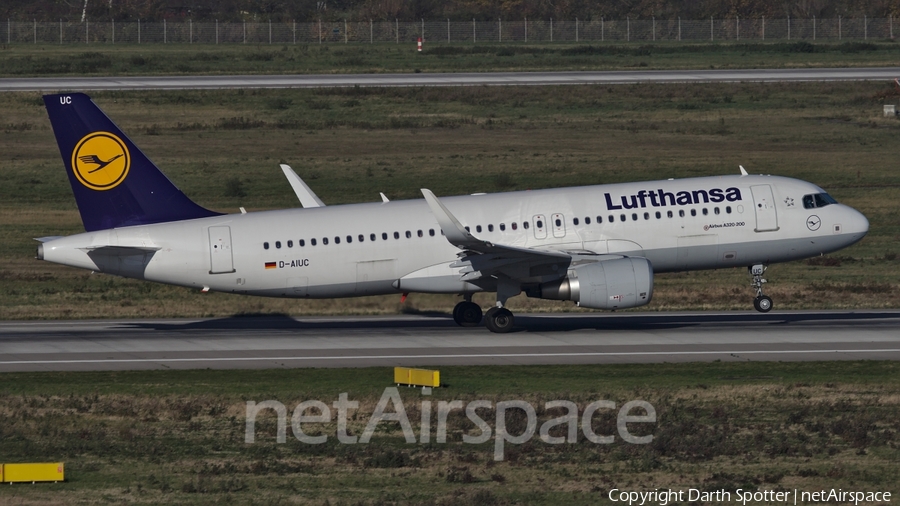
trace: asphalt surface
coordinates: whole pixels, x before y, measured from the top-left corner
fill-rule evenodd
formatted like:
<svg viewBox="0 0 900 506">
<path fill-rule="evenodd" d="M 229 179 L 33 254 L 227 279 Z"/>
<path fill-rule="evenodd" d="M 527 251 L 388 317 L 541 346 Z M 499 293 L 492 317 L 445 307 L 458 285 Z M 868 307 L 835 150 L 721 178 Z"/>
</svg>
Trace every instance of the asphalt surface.
<svg viewBox="0 0 900 506">
<path fill-rule="evenodd" d="M 721 70 L 622 71 L 466 73 L 355 74 L 335 75 L 281 75 L 93 77 L 11 78 L 0 79 L 0 91 L 31 91 L 54 92 L 70 90 L 82 91 L 97 90 L 270 88 L 300 88 L 350 86 L 463 86 L 488 85 L 622 84 L 648 82 L 674 83 L 679 82 L 760 82 L 881 80 L 890 81 L 900 76 L 900 67 L 882 68 L 757 69 Z"/>
<path fill-rule="evenodd" d="M 900 360 L 900 311 L 868 311 L 860 312 L 777 312 L 762 314 L 746 312 L 660 313 L 614 313 L 517 315 L 515 332 L 503 335 L 493 334 L 481 327 L 461 329 L 446 315 L 412 315 L 377 317 L 242 317 L 205 319 L 1 322 L 0 327 L 0 372 L 31 371 L 161 369 L 200 369 L 326 367 L 632 363 L 739 361 Z"/>
</svg>

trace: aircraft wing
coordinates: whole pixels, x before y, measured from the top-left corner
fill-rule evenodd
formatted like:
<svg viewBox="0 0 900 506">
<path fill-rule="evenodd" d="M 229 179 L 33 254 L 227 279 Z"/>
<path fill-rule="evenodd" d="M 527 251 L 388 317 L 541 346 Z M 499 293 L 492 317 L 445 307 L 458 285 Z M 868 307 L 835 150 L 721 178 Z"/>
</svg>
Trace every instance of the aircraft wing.
<svg viewBox="0 0 900 506">
<path fill-rule="evenodd" d="M 462 250 L 459 254 L 459 260 L 452 264 L 451 268 L 460 268 L 461 281 L 474 281 L 487 277 L 495 278 L 503 277 L 523 282 L 539 282 L 564 276 L 572 260 L 572 256 L 563 252 L 530 249 L 496 244 L 476 238 L 470 233 L 429 189 L 421 189 L 422 193 L 448 241 Z"/>
<path fill-rule="evenodd" d="M 299 200 L 303 208 L 325 207 L 324 203 L 300 177 L 296 173 L 289 165 L 281 164 L 280 166 Z"/>
</svg>

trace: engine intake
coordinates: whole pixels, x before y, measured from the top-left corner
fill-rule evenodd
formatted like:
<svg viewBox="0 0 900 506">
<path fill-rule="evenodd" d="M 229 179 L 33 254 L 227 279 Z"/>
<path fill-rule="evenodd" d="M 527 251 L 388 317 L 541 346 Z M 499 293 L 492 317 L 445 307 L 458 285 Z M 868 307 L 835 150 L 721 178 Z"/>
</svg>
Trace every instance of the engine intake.
<svg viewBox="0 0 900 506">
<path fill-rule="evenodd" d="M 648 304 L 652 298 L 653 280 L 653 271 L 651 263 L 644 257 L 625 257 L 578 266 L 571 269 L 566 277 L 556 281 L 545 283 L 530 289 L 526 289 L 526 294 L 530 297 L 557 300 L 573 300 L 580 307 L 596 309 L 622 309 L 642 306 Z"/>
</svg>

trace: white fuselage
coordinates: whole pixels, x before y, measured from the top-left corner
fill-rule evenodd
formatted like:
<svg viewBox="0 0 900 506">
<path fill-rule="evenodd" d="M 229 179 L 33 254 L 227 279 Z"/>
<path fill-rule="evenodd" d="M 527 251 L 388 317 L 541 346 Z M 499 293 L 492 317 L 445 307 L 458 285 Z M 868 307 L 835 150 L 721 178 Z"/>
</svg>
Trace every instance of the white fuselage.
<svg viewBox="0 0 900 506">
<path fill-rule="evenodd" d="M 406 292 L 460 293 L 491 288 L 460 281 L 457 268 L 450 267 L 461 251 L 447 241 L 424 199 L 259 212 L 89 232 L 45 242 L 39 257 L 52 262 L 151 281 L 225 292 L 282 297 L 341 297 Z M 442 203 L 479 239 L 496 244 L 543 250 L 647 257 L 656 272 L 710 269 L 789 261 L 831 252 L 859 241 L 869 229 L 865 216 L 845 205 L 833 204 L 815 208 L 804 208 L 803 196 L 825 192 L 817 186 L 800 180 L 771 176 L 723 176 L 441 198 Z"/>
</svg>

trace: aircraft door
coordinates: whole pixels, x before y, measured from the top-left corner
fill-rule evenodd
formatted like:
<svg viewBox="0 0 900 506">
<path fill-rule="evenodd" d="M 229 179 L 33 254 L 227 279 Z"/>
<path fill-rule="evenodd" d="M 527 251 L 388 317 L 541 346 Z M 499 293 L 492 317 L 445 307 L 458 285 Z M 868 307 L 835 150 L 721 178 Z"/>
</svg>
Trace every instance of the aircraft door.
<svg viewBox="0 0 900 506">
<path fill-rule="evenodd" d="M 770 185 L 753 185 L 751 188 L 756 216 L 756 232 L 773 231 L 778 230 L 777 217 L 773 193 Z"/>
<path fill-rule="evenodd" d="M 533 220 L 534 234 L 536 239 L 547 239 L 547 225 L 546 220 L 544 215 L 534 215 Z"/>
<path fill-rule="evenodd" d="M 551 215 L 551 224 L 553 228 L 553 236 L 557 238 L 561 238 L 565 237 L 566 233 L 565 223 L 565 219 L 563 215 L 559 213 L 555 213 Z"/>
<path fill-rule="evenodd" d="M 230 230 L 230 226 L 216 226 L 208 228 L 211 266 L 209 273 L 214 274 L 235 272 L 233 265 L 232 246 Z"/>
</svg>

